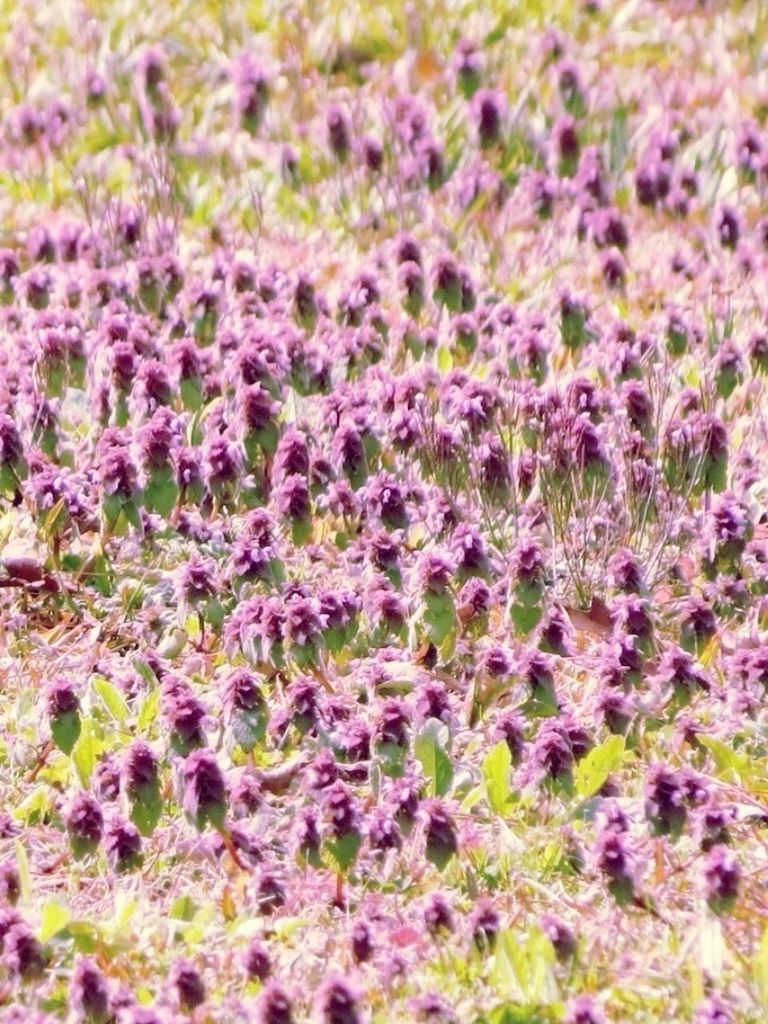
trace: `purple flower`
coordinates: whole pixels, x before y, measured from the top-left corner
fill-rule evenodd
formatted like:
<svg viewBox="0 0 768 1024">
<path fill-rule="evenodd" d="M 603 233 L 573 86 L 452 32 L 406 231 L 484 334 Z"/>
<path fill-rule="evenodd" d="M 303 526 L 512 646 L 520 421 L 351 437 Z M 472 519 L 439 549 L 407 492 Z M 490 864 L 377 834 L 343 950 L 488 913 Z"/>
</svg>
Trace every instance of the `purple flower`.
<svg viewBox="0 0 768 1024">
<path fill-rule="evenodd" d="M 713 611 L 709 604 L 702 598 L 693 596 L 684 603 L 681 625 L 681 645 L 687 650 L 701 653 L 704 647 L 717 630 L 717 622 Z"/>
<path fill-rule="evenodd" d="M 494 724 L 491 734 L 492 740 L 496 742 L 503 741 L 507 745 L 513 764 L 518 764 L 522 757 L 525 746 L 525 720 L 520 714 L 514 711 L 508 711 L 499 715 Z"/>
<path fill-rule="evenodd" d="M 561 160 L 577 161 L 580 151 L 580 143 L 575 120 L 569 114 L 557 120 L 552 129 L 552 138 L 555 150 Z"/>
<path fill-rule="evenodd" d="M 0 908 L 0 953 L 4 948 L 5 939 L 10 930 L 16 925 L 23 924 L 24 920 L 20 913 L 13 908 Z"/>
<path fill-rule="evenodd" d="M 327 622 L 317 609 L 315 601 L 310 598 L 299 597 L 288 602 L 285 608 L 285 637 L 291 645 L 301 648 L 313 648 L 322 644 L 322 632 Z"/>
<path fill-rule="evenodd" d="M 720 995 L 715 993 L 705 998 L 697 1005 L 693 1019 L 693 1024 L 733 1024 L 734 1019 L 730 1008 Z"/>
<path fill-rule="evenodd" d="M 244 769 L 232 785 L 230 791 L 230 804 L 232 812 L 235 817 L 248 817 L 255 813 L 262 806 L 264 798 L 263 788 L 258 775 L 249 769 Z"/>
<path fill-rule="evenodd" d="M 330 750 L 324 749 L 319 752 L 309 767 L 307 783 L 310 789 L 319 791 L 327 788 L 337 781 L 338 771 L 335 758 Z"/>
<path fill-rule="evenodd" d="M 3 945 L 5 962 L 11 975 L 17 975 L 25 980 L 36 980 L 43 975 L 46 964 L 46 960 L 42 946 L 26 923 L 20 920 L 9 928 L 5 933 Z"/>
<path fill-rule="evenodd" d="M 255 676 L 247 668 L 240 668 L 231 672 L 222 685 L 221 694 L 224 707 L 231 711 L 238 710 L 251 710 L 264 707 L 264 699 Z"/>
<path fill-rule="evenodd" d="M 377 717 L 375 734 L 377 743 L 390 744 L 404 748 L 408 746 L 408 729 L 411 718 L 410 713 L 405 703 L 397 698 L 389 698 L 383 702 Z"/>
<path fill-rule="evenodd" d="M 258 66 L 248 54 L 243 54 L 234 62 L 231 74 L 234 88 L 234 107 L 240 127 L 251 134 L 256 134 L 262 122 L 268 101 L 270 91 L 268 78 L 264 70 Z"/>
<path fill-rule="evenodd" d="M 712 803 L 705 803 L 697 818 L 696 831 L 699 837 L 700 846 L 703 852 L 709 852 L 714 846 L 726 844 L 730 842 L 729 828 L 735 817 L 733 809 L 728 807 L 721 807 Z M 708 799 L 705 795 L 704 800 Z"/>
<path fill-rule="evenodd" d="M 479 952 L 492 951 L 495 945 L 497 936 L 501 928 L 501 920 L 498 912 L 489 899 L 481 899 L 476 904 L 471 914 L 469 924 L 473 941 Z"/>
<path fill-rule="evenodd" d="M 518 542 L 514 550 L 512 558 L 512 571 L 517 583 L 530 587 L 541 585 L 544 566 L 544 554 L 540 544 L 534 538 L 523 537 Z"/>
<path fill-rule="evenodd" d="M 59 678 L 52 681 L 46 692 L 46 703 L 49 716 L 55 718 L 79 711 L 80 703 L 74 684 L 70 680 Z"/>
<path fill-rule="evenodd" d="M 212 751 L 204 748 L 192 751 L 186 758 L 182 765 L 183 793 L 182 803 L 184 811 L 198 830 L 202 830 L 208 821 L 216 827 L 222 826 L 226 812 L 227 798 L 224 778 Z"/>
<path fill-rule="evenodd" d="M 136 491 L 137 477 L 137 470 L 131 458 L 126 435 L 115 428 L 110 428 L 101 435 L 97 448 L 99 476 L 105 495 L 129 499 L 133 498 Z"/>
<path fill-rule="evenodd" d="M 631 593 L 640 593 L 646 588 L 642 569 L 634 553 L 628 549 L 624 548 L 618 551 L 612 556 L 608 568 L 609 579 L 614 587 L 619 590 Z"/>
<path fill-rule="evenodd" d="M 213 561 L 204 559 L 195 553 L 183 567 L 178 578 L 177 587 L 179 598 L 194 608 L 199 604 L 214 596 L 218 589 L 216 565 Z"/>
<path fill-rule="evenodd" d="M 169 975 L 169 983 L 175 991 L 180 1006 L 183 1011 L 190 1013 L 204 1002 L 206 997 L 204 982 L 198 970 L 190 961 L 181 959 L 174 962 Z"/>
<path fill-rule="evenodd" d="M 462 38 L 457 41 L 451 63 L 452 67 L 457 77 L 460 87 L 467 98 L 471 98 L 478 86 L 483 64 L 482 57 L 474 42 L 466 38 Z"/>
<path fill-rule="evenodd" d="M 275 981 L 271 980 L 264 986 L 256 1005 L 256 1018 L 257 1024 L 293 1024 L 292 1003 L 285 989 Z"/>
<path fill-rule="evenodd" d="M 104 821 L 100 803 L 88 793 L 80 792 L 72 799 L 65 815 L 65 822 L 71 845 L 76 856 L 82 856 L 95 850 L 102 840 Z"/>
<path fill-rule="evenodd" d="M 372 587 L 365 595 L 365 605 L 366 613 L 371 621 L 375 624 L 394 631 L 400 630 L 404 624 L 407 616 L 407 610 L 403 599 L 384 581 L 376 581 Z"/>
<path fill-rule="evenodd" d="M 234 486 L 238 482 L 242 461 L 242 456 L 239 448 L 232 442 L 225 437 L 215 437 L 207 441 L 203 453 L 203 476 L 208 486 L 214 494 L 221 493 L 225 488 Z"/>
<path fill-rule="evenodd" d="M 109 1018 L 109 990 L 103 974 L 93 960 L 84 957 L 79 959 L 72 974 L 69 993 L 69 1002 L 80 1020 L 101 1024 Z"/>
<path fill-rule="evenodd" d="M 265 945 L 257 939 L 253 939 L 249 944 L 243 955 L 243 965 L 249 977 L 265 982 L 272 972 L 271 958 Z"/>
<path fill-rule="evenodd" d="M 384 526 L 395 529 L 406 527 L 408 520 L 404 498 L 399 484 L 392 474 L 385 472 L 380 472 L 368 482 L 365 495 L 367 504 L 370 509 L 382 522 Z"/>
<path fill-rule="evenodd" d="M 319 710 L 319 695 L 317 683 L 307 675 L 296 679 L 290 685 L 287 692 L 294 718 L 307 729 L 316 722 Z"/>
<path fill-rule="evenodd" d="M 682 832 L 686 818 L 686 812 L 680 776 L 662 763 L 651 765 L 646 775 L 645 790 L 645 813 L 653 828 L 654 834 L 676 837 Z"/>
<path fill-rule="evenodd" d="M 186 753 L 195 747 L 204 746 L 205 740 L 203 725 L 206 715 L 205 709 L 199 701 L 186 681 L 176 676 L 168 674 L 163 680 L 161 694 L 161 705 L 164 718 L 171 732 L 171 744 L 179 753 Z"/>
<path fill-rule="evenodd" d="M 609 822 L 598 835 L 595 851 L 595 860 L 597 868 L 606 877 L 608 889 L 621 906 L 627 903 L 634 897 L 634 869 L 626 832 Z"/>
<path fill-rule="evenodd" d="M 576 948 L 576 937 L 571 928 L 559 918 L 549 913 L 543 913 L 539 919 L 540 926 L 552 943 L 558 958 L 561 962 L 566 962 L 574 955 Z"/>
<path fill-rule="evenodd" d="M 443 802 L 437 799 L 432 799 L 421 803 L 420 812 L 424 825 L 424 833 L 427 858 L 439 868 L 443 868 L 458 850 L 458 838 L 455 823 L 446 806 Z"/>
<path fill-rule="evenodd" d="M 21 893 L 21 883 L 19 874 L 16 866 L 9 861 L 0 863 L 0 901 L 14 906 L 18 901 Z M 0 937 L 0 945 L 2 941 Z"/>
<path fill-rule="evenodd" d="M 442 932 L 452 932 L 454 928 L 454 919 L 452 910 L 445 896 L 439 892 L 433 892 L 426 900 L 423 911 L 424 924 L 434 937 Z"/>
<path fill-rule="evenodd" d="M 458 597 L 458 614 L 463 623 L 486 615 L 490 612 L 492 605 L 492 594 L 487 584 L 478 577 L 474 576 L 469 578 L 460 591 Z"/>
<path fill-rule="evenodd" d="M 149 471 L 165 467 L 168 463 L 177 438 L 177 427 L 176 418 L 172 412 L 163 405 L 156 409 L 148 423 L 143 426 L 137 433 L 137 437 L 142 465 Z"/>
<path fill-rule="evenodd" d="M 634 714 L 634 709 L 632 703 L 622 692 L 609 689 L 605 689 L 599 693 L 596 702 L 596 710 L 611 733 L 624 734 L 628 728 Z"/>
<path fill-rule="evenodd" d="M 438 1024 L 456 1024 L 457 1018 L 445 999 L 435 993 L 425 993 L 410 1000 L 409 1007 L 419 1020 L 429 1022 L 438 1022 Z"/>
<path fill-rule="evenodd" d="M 606 1019 L 602 1009 L 592 996 L 587 994 L 581 994 L 571 999 L 567 1006 L 565 1020 L 565 1024 L 605 1024 Z"/>
<path fill-rule="evenodd" d="M 332 835 L 337 839 L 359 832 L 359 816 L 355 800 L 346 785 L 340 781 L 336 781 L 324 791 L 323 804 Z"/>
<path fill-rule="evenodd" d="M 378 808 L 372 811 L 368 819 L 367 832 L 370 849 L 378 853 L 384 853 L 389 850 L 396 850 L 402 847 L 402 836 L 395 820 L 386 810 Z"/>
<path fill-rule="evenodd" d="M 731 206 L 723 204 L 716 213 L 715 221 L 715 225 L 721 245 L 725 248 L 730 249 L 735 249 L 740 237 L 740 224 L 738 212 Z"/>
<path fill-rule="evenodd" d="M 374 947 L 373 939 L 369 925 L 365 920 L 358 920 L 354 925 L 351 933 L 350 942 L 353 958 L 357 964 L 368 962 L 373 955 Z"/>
<path fill-rule="evenodd" d="M 431 718 L 446 722 L 450 722 L 452 715 L 450 703 L 445 685 L 436 681 L 426 681 L 420 685 L 416 691 L 415 705 L 418 716 L 422 721 Z"/>
<path fill-rule="evenodd" d="M 279 515 L 289 520 L 302 521 L 310 519 L 311 515 L 311 501 L 308 483 L 305 477 L 298 474 L 293 474 L 284 478 L 275 490 L 274 495 L 275 508 Z"/>
<path fill-rule="evenodd" d="M 489 89 L 480 89 L 474 96 L 472 102 L 472 113 L 477 127 L 478 139 L 482 147 L 488 147 L 497 143 L 500 137 L 504 113 L 504 103 L 500 94 Z"/>
<path fill-rule="evenodd" d="M 124 788 L 129 795 L 137 795 L 143 789 L 157 784 L 159 778 L 157 757 L 149 746 L 144 741 L 136 740 L 126 749 L 123 759 L 121 771 Z"/>
<path fill-rule="evenodd" d="M 312 862 L 319 858 L 321 839 L 317 813 L 313 806 L 301 809 L 294 832 L 294 839 L 295 847 L 301 855 Z"/>
<path fill-rule="evenodd" d="M 713 911 L 718 914 L 727 913 L 733 906 L 739 894 L 742 873 L 740 865 L 734 852 L 728 846 L 715 845 L 707 853 L 701 869 L 701 880 L 703 892 L 708 904 Z"/>
<path fill-rule="evenodd" d="M 142 848 L 141 835 L 133 823 L 115 817 L 106 827 L 104 837 L 107 860 L 112 870 L 119 874 L 125 872 L 130 871 L 140 866 L 142 862 Z"/>
<path fill-rule="evenodd" d="M 350 987 L 346 980 L 340 976 L 331 976 L 325 982 L 317 993 L 316 1002 L 318 1021 L 324 1024 L 358 1024 L 362 1020 L 358 1006 L 358 996 Z"/>
<path fill-rule="evenodd" d="M 344 162 L 348 156 L 351 143 L 349 122 L 344 112 L 338 106 L 332 105 L 326 113 L 326 127 L 329 146 L 333 154 L 339 161 Z"/>
</svg>

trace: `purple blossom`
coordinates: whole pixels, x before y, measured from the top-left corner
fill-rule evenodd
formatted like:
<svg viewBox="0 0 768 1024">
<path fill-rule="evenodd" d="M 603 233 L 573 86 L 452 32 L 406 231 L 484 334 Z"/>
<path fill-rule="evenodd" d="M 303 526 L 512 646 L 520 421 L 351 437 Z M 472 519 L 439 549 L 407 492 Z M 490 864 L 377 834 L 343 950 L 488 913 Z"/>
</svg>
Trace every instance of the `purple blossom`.
<svg viewBox="0 0 768 1024">
<path fill-rule="evenodd" d="M 92 1021 L 98 1024 L 108 1019 L 109 1013 L 109 990 L 104 976 L 93 960 L 83 957 L 78 962 L 72 974 L 69 993 L 69 1002 L 81 1020 Z"/>
<path fill-rule="evenodd" d="M 292 1001 L 283 987 L 276 981 L 270 979 L 264 987 L 258 999 L 256 1007 L 256 1021 L 260 1024 L 293 1024 Z"/>
<path fill-rule="evenodd" d="M 729 912 L 739 894 L 742 871 L 736 855 L 729 847 L 722 845 L 714 845 L 706 855 L 701 870 L 701 882 L 704 895 L 710 907 L 717 913 Z"/>
</svg>

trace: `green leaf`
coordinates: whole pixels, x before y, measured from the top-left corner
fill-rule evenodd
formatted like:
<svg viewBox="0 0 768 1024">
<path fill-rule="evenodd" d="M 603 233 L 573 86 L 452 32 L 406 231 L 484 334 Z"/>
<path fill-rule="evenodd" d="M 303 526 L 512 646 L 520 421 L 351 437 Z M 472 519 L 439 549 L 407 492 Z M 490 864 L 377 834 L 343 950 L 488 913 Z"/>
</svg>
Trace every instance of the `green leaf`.
<svg viewBox="0 0 768 1024">
<path fill-rule="evenodd" d="M 486 791 L 491 808 L 498 814 L 503 814 L 507 808 L 510 801 L 510 784 L 509 779 L 511 767 L 511 755 L 507 742 L 503 740 L 498 742 L 483 760 L 481 768 Z"/>
<path fill-rule="evenodd" d="M 84 788 L 88 788 L 90 780 L 96 761 L 96 744 L 93 720 L 85 719 L 82 723 L 80 736 L 71 754 L 71 760 L 75 768 L 81 784 Z"/>
<path fill-rule="evenodd" d="M 593 795 L 602 787 L 611 772 L 616 770 L 620 765 L 624 756 L 625 744 L 624 736 L 618 735 L 612 735 L 605 742 L 594 748 L 580 761 L 575 770 L 575 786 L 577 794 L 582 798 L 587 798 Z"/>
<path fill-rule="evenodd" d="M 51 732 L 54 744 L 64 753 L 70 755 L 81 733 L 81 721 L 79 711 L 69 711 L 51 718 Z"/>
<path fill-rule="evenodd" d="M 38 936 L 42 944 L 46 942 L 66 927 L 72 918 L 71 911 L 55 901 L 50 900 L 45 902 L 41 911 L 41 922 L 38 931 Z"/>
<path fill-rule="evenodd" d="M 441 373 L 445 374 L 449 373 L 453 366 L 453 360 L 451 352 L 449 348 L 445 346 L 440 346 L 437 351 L 437 366 Z"/>
<path fill-rule="evenodd" d="M 529 699 L 522 710 L 527 717 L 546 717 L 557 715 L 559 711 L 559 706 L 553 679 L 547 675 L 536 681 L 534 685 Z"/>
<path fill-rule="evenodd" d="M 393 743 L 378 743 L 375 750 L 378 760 L 379 767 L 384 775 L 395 778 L 400 778 L 403 774 L 405 761 L 408 752 L 406 748 L 401 747 Z"/>
<path fill-rule="evenodd" d="M 168 915 L 172 918 L 186 922 L 192 921 L 199 908 L 189 894 L 183 894 L 176 899 L 172 905 Z"/>
<path fill-rule="evenodd" d="M 204 621 L 215 630 L 220 630 L 223 624 L 226 615 L 225 610 L 221 602 L 216 598 L 210 598 L 205 603 L 202 610 Z"/>
<path fill-rule="evenodd" d="M 488 1015 L 488 1024 L 549 1024 L 554 1019 L 549 1015 L 543 1016 L 536 1008 L 524 1005 L 517 1005 L 513 1003 L 504 1003 L 493 1008 Z"/>
<path fill-rule="evenodd" d="M 125 722 L 129 714 L 129 709 L 125 699 L 118 689 L 103 676 L 95 676 L 92 680 L 92 687 L 98 695 L 115 721 L 121 724 Z"/>
<path fill-rule="evenodd" d="M 31 898 L 31 886 L 29 865 L 29 861 L 25 846 L 18 838 L 14 842 L 17 868 L 19 876 L 21 895 L 22 899 L 26 902 Z"/>
<path fill-rule="evenodd" d="M 361 843 L 361 835 L 356 832 L 350 832 L 340 838 L 327 841 L 324 845 L 324 850 L 340 873 L 345 874 L 354 863 L 357 857 Z"/>
<path fill-rule="evenodd" d="M 735 749 L 712 736 L 702 735 L 698 738 L 702 745 L 706 747 L 712 755 L 715 765 L 717 775 L 722 781 L 735 782 L 740 781 L 741 777 L 749 773 L 750 761 L 748 755 Z"/>
<path fill-rule="evenodd" d="M 190 378 L 181 378 L 179 385 L 179 391 L 185 408 L 194 411 L 200 409 L 203 404 L 204 398 L 200 378 L 196 377 Z"/>
<path fill-rule="evenodd" d="M 543 615 L 543 608 L 539 605 L 516 602 L 510 606 L 510 615 L 516 632 L 518 636 L 527 636 L 539 623 Z"/>
<path fill-rule="evenodd" d="M 426 843 L 425 852 L 426 858 L 441 871 L 446 867 L 456 853 L 455 845 L 450 844 L 437 839 L 428 838 Z"/>
<path fill-rule="evenodd" d="M 158 714 L 160 692 L 159 687 L 156 687 L 147 694 L 142 703 L 137 716 L 137 730 L 142 733 L 148 731 L 156 719 Z"/>
<path fill-rule="evenodd" d="M 88 559 L 84 572 L 84 577 L 89 585 L 94 587 L 105 597 L 111 596 L 113 592 L 111 565 L 103 553 L 97 553 Z"/>
<path fill-rule="evenodd" d="M 290 522 L 292 543 L 296 546 L 302 546 L 310 541 L 312 534 L 312 521 L 310 517 L 305 519 L 292 519 Z"/>
<path fill-rule="evenodd" d="M 208 824 L 219 830 L 223 829 L 227 811 L 226 802 L 207 799 L 199 801 L 194 809 L 185 811 L 186 817 L 198 831 L 202 832 Z"/>
<path fill-rule="evenodd" d="M 196 616 L 192 616 L 191 620 L 193 628 L 191 632 L 176 626 L 170 627 L 164 634 L 158 646 L 158 653 L 164 658 L 171 660 L 177 657 L 182 651 L 186 645 L 189 635 L 196 635 L 199 627 Z"/>
<path fill-rule="evenodd" d="M 48 813 L 51 807 L 51 799 L 47 787 L 39 786 L 26 797 L 21 802 L 13 811 L 14 817 L 27 823 L 39 821 Z"/>
<path fill-rule="evenodd" d="M 102 511 L 106 522 L 110 527 L 114 527 L 120 515 L 122 507 L 122 502 L 120 496 L 115 494 L 109 494 L 102 497 Z"/>
<path fill-rule="evenodd" d="M 628 135 L 627 131 L 628 121 L 628 107 L 620 106 L 614 110 L 611 121 L 609 141 L 609 169 L 611 174 L 615 175 L 622 169 L 628 150 Z"/>
<path fill-rule="evenodd" d="M 252 709 L 237 709 L 233 712 L 230 725 L 233 738 L 240 748 L 247 754 L 263 741 L 266 729 L 267 717 L 265 709 L 257 707 Z"/>
<path fill-rule="evenodd" d="M 526 935 L 517 934 L 508 929 L 503 930 L 497 935 L 493 962 L 491 968 L 491 981 L 502 996 L 517 1003 L 538 1005 L 552 1003 L 558 1000 L 559 996 L 554 970 L 556 957 L 551 943 L 539 928 L 534 928 Z M 525 1016 L 519 1020 L 534 1020 L 537 1018 Z"/>
<path fill-rule="evenodd" d="M 138 507 L 135 501 L 131 500 L 125 500 L 122 506 L 122 513 L 126 521 L 139 533 L 143 533 L 143 526 Z"/>
<path fill-rule="evenodd" d="M 128 893 L 119 889 L 115 895 L 114 912 L 113 916 L 109 924 L 109 929 L 119 932 L 126 928 L 131 919 L 139 909 L 141 904 L 137 898 L 129 896 Z"/>
<path fill-rule="evenodd" d="M 146 837 L 152 834 L 160 818 L 162 811 L 162 800 L 158 780 L 137 789 L 134 793 L 130 794 L 130 818 L 142 835 Z"/>
<path fill-rule="evenodd" d="M 754 957 L 752 972 L 756 993 L 763 1009 L 768 1011 L 768 925 L 763 931 L 760 943 Z"/>
<path fill-rule="evenodd" d="M 145 507 L 150 511 L 158 514 L 165 518 L 169 516 L 175 505 L 179 495 L 179 488 L 175 481 L 171 467 L 162 467 L 153 470 L 144 491 L 143 499 Z"/>
<path fill-rule="evenodd" d="M 45 515 L 42 526 L 43 534 L 47 541 L 50 542 L 54 536 L 62 530 L 68 518 L 64 499 L 61 499 L 55 503 Z"/>
<path fill-rule="evenodd" d="M 428 721 L 416 737 L 414 743 L 414 753 L 419 761 L 426 776 L 430 783 L 430 789 L 432 796 L 442 797 L 449 791 L 453 781 L 454 772 L 452 762 L 439 741 L 438 734 L 441 725 L 433 719 Z"/>
<path fill-rule="evenodd" d="M 449 638 L 456 628 L 456 617 L 453 599 L 450 593 L 437 594 L 427 591 L 424 596 L 424 606 L 422 614 L 422 619 L 427 628 L 428 635 L 432 643 L 439 648 L 445 640 Z"/>
<path fill-rule="evenodd" d="M 69 841 L 70 849 L 75 860 L 80 860 L 96 852 L 99 844 L 99 840 L 80 836 L 69 831 Z"/>
</svg>

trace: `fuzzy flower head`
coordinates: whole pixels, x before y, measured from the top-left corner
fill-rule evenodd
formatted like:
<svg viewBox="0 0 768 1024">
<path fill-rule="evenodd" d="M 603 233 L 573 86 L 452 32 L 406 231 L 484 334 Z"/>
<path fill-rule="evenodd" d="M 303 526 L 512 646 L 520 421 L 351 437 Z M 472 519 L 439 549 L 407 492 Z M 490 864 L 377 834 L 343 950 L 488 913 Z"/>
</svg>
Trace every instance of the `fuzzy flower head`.
<svg viewBox="0 0 768 1024">
<path fill-rule="evenodd" d="M 328 978 L 317 993 L 315 1002 L 318 1024 L 360 1024 L 362 1018 L 358 1006 L 359 996 L 343 977 L 335 975 Z"/>
<path fill-rule="evenodd" d="M 183 809 L 190 820 L 198 830 L 202 830 L 208 822 L 219 827 L 223 822 L 227 806 L 226 788 L 222 772 L 212 751 L 204 748 L 193 751 L 185 760 L 182 767 L 183 787 Z"/>
<path fill-rule="evenodd" d="M 727 845 L 715 845 L 708 852 L 701 869 L 701 886 L 709 907 L 718 914 L 726 913 L 732 908 L 739 894 L 742 873 L 740 865 L 735 854 Z"/>
<path fill-rule="evenodd" d="M 93 960 L 83 957 L 78 961 L 71 978 L 69 994 L 69 1001 L 80 1020 L 101 1024 L 109 1018 L 109 988 L 102 972 Z"/>
</svg>

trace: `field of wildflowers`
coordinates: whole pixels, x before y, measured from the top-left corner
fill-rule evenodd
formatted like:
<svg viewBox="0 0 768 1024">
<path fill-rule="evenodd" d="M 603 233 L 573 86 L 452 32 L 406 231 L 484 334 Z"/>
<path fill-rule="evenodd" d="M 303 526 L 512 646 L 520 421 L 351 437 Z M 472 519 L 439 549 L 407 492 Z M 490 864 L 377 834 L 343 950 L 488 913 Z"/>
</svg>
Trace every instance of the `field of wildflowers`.
<svg viewBox="0 0 768 1024">
<path fill-rule="evenodd" d="M 0 94 L 0 1021 L 4 1024 L 670 1024 L 764 1024 L 768 1014 L 768 11 L 763 0 L 231 0 L 0 0 L 3 84 Z"/>
</svg>

